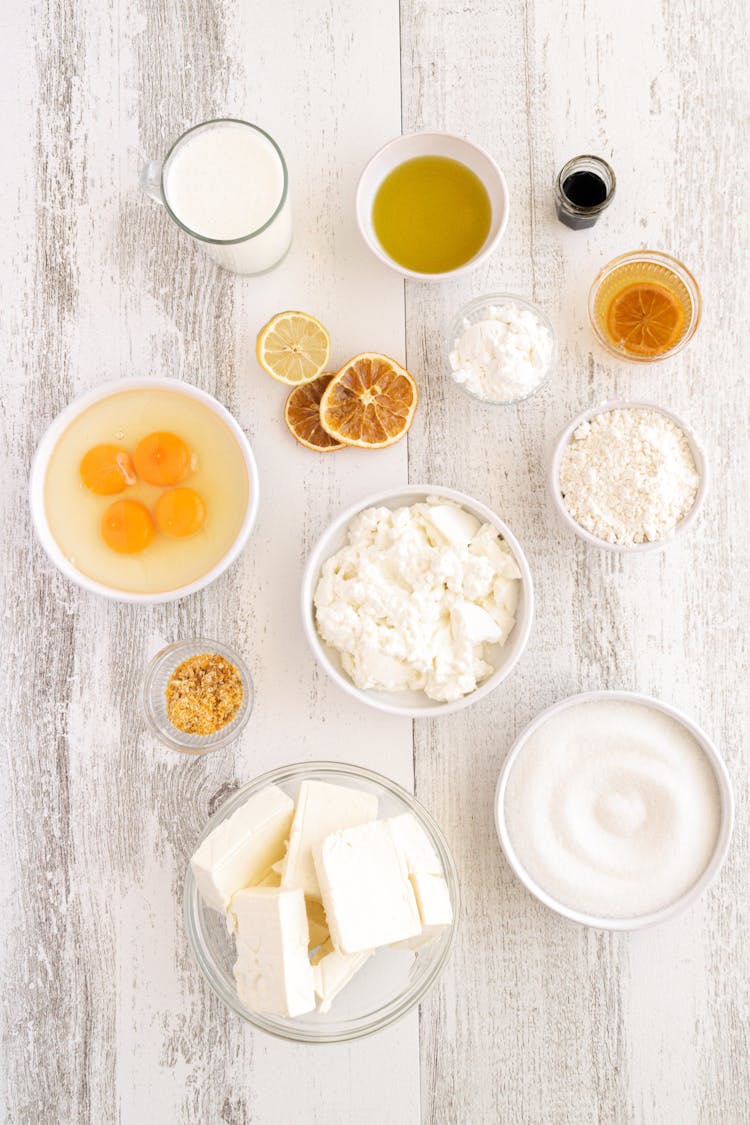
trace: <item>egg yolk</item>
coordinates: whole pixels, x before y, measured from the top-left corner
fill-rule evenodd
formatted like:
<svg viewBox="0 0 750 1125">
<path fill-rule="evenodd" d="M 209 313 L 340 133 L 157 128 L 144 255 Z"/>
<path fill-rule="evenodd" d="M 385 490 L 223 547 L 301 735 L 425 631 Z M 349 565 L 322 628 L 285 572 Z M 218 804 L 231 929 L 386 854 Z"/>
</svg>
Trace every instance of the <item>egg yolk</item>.
<svg viewBox="0 0 750 1125">
<path fill-rule="evenodd" d="M 115 502 L 108 507 L 102 518 L 100 530 L 104 542 L 113 550 L 123 554 L 132 554 L 142 551 L 151 543 L 155 533 L 154 523 L 147 508 L 136 500 L 121 500 Z"/>
<path fill-rule="evenodd" d="M 169 432 L 153 432 L 144 437 L 135 448 L 133 459 L 138 476 L 150 484 L 164 486 L 177 484 L 186 478 L 191 472 L 191 453 L 185 442 L 178 436 Z"/>
<path fill-rule="evenodd" d="M 154 509 L 155 520 L 159 528 L 165 535 L 176 538 L 184 538 L 195 534 L 204 524 L 207 512 L 205 503 L 201 496 L 191 488 L 180 487 L 171 489 L 161 494 L 156 502 Z"/>
<path fill-rule="evenodd" d="M 124 491 L 126 487 L 137 482 L 132 459 L 127 451 L 113 444 L 100 444 L 88 450 L 80 463 L 80 473 L 81 479 L 86 488 L 99 495 L 112 495 Z"/>
</svg>

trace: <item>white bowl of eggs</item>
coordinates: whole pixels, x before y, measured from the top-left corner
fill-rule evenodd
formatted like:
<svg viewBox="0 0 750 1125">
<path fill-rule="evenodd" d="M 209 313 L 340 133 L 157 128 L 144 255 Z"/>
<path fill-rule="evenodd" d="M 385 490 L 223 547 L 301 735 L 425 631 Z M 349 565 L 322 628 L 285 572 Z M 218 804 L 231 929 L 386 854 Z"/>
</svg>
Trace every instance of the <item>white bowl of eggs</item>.
<svg viewBox="0 0 750 1125">
<path fill-rule="evenodd" d="M 99 385 L 76 398 L 53 420 L 40 441 L 30 471 L 30 506 L 36 534 L 50 559 L 63 574 L 84 589 L 118 601 L 145 604 L 162 603 L 189 595 L 209 585 L 233 563 L 248 541 L 257 517 L 259 502 L 259 474 L 248 438 L 230 413 L 211 395 L 180 380 L 167 378 L 129 378 Z"/>
</svg>

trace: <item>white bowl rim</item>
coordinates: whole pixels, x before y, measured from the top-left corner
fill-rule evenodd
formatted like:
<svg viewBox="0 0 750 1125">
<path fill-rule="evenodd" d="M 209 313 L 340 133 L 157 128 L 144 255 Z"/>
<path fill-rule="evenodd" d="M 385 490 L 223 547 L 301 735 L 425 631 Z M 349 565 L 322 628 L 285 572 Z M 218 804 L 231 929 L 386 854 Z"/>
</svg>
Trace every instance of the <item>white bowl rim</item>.
<svg viewBox="0 0 750 1125">
<path fill-rule="evenodd" d="M 618 553 L 641 553 L 665 549 L 694 523 L 704 503 L 710 483 L 709 463 L 702 443 L 691 426 L 672 410 L 650 401 L 640 400 L 612 399 L 581 411 L 560 433 L 555 442 L 549 464 L 547 477 L 548 491 L 554 506 L 564 523 L 582 539 L 598 548 Z M 666 416 L 682 430 L 689 444 L 700 479 L 697 493 L 692 507 L 688 513 L 676 526 L 671 534 L 659 540 L 632 544 L 614 544 L 600 539 L 584 528 L 570 515 L 563 502 L 558 483 L 562 457 L 574 431 L 583 423 L 600 414 L 626 409 L 642 409 L 651 410 Z"/>
<path fill-rule="evenodd" d="M 303 626 L 308 643 L 315 657 L 330 677 L 348 694 L 362 703 L 384 712 L 411 718 L 432 718 L 457 712 L 477 702 L 495 690 L 510 674 L 522 657 L 528 644 L 534 617 L 534 596 L 532 575 L 525 554 L 518 540 L 502 519 L 486 505 L 467 494 L 445 486 L 410 484 L 393 487 L 371 495 L 347 508 L 327 526 L 310 551 L 304 570 L 301 588 L 301 606 Z M 517 650 L 513 658 L 502 664 L 472 692 L 455 701 L 429 705 L 401 706 L 388 702 L 387 693 L 382 691 L 382 701 L 375 692 L 359 688 L 332 664 L 325 651 L 315 625 L 313 606 L 314 586 L 321 567 L 329 556 L 322 557 L 323 544 L 350 523 L 353 518 L 369 507 L 385 504 L 390 500 L 410 497 L 413 503 L 430 496 L 450 500 L 477 515 L 497 529 L 507 543 L 521 572 L 524 600 L 524 615 L 516 619 L 513 631 L 518 630 Z"/>
<path fill-rule="evenodd" d="M 369 158 L 359 177 L 355 193 L 355 211 L 358 228 L 366 245 L 378 259 L 401 276 L 411 279 L 438 282 L 458 277 L 471 271 L 482 263 L 496 249 L 506 230 L 510 211 L 509 191 L 504 173 L 497 162 L 486 149 L 462 135 L 443 130 L 418 130 L 413 132 L 400 135 L 385 143 Z M 385 252 L 367 233 L 362 216 L 362 191 L 365 180 L 373 164 L 388 150 L 413 141 L 418 138 L 438 137 L 454 141 L 479 153 L 492 167 L 501 185 L 503 200 L 502 212 L 496 233 L 470 261 L 452 270 L 435 273 L 425 273 L 409 269 L 400 265 Z"/>
<path fill-rule="evenodd" d="M 689 908 L 716 879 L 729 851 L 734 823 L 735 808 L 732 784 L 724 759 L 710 737 L 682 710 L 657 698 L 641 693 L 623 690 L 597 690 L 570 695 L 539 712 L 521 731 L 511 746 L 499 776 L 495 793 L 494 808 L 496 829 L 503 853 L 513 872 L 528 891 L 553 911 L 578 924 L 609 931 L 638 931 L 666 922 Z M 517 856 L 510 839 L 505 816 L 505 794 L 512 769 L 531 736 L 553 715 L 576 705 L 602 701 L 638 703 L 666 714 L 682 725 L 694 738 L 705 754 L 713 770 L 719 794 L 721 810 L 720 823 L 716 843 L 710 860 L 699 879 L 679 897 L 665 907 L 641 916 L 622 918 L 600 916 L 570 907 L 547 892 L 535 882 Z"/>
<path fill-rule="evenodd" d="M 32 461 L 29 480 L 29 495 L 32 520 L 39 542 L 50 560 L 66 577 L 83 589 L 117 602 L 143 604 L 163 604 L 192 594 L 212 583 L 234 562 L 246 545 L 258 516 L 260 493 L 259 475 L 254 455 L 247 436 L 229 411 L 213 395 L 176 377 L 147 377 L 135 376 L 105 381 L 80 393 L 53 419 L 40 438 Z M 199 401 L 209 408 L 226 424 L 239 444 L 248 474 L 249 497 L 247 509 L 236 539 L 224 556 L 210 571 L 188 584 L 170 591 L 151 594 L 123 591 L 92 579 L 79 571 L 70 564 L 51 533 L 44 508 L 44 481 L 50 457 L 60 437 L 76 417 L 94 403 L 118 393 L 140 389 L 162 389 L 182 394 Z"/>
<path fill-rule="evenodd" d="M 205 982 L 214 994 L 237 1015 L 252 1026 L 276 1038 L 319 1046 L 337 1042 L 349 1042 L 368 1037 L 399 1021 L 423 1000 L 443 973 L 453 951 L 461 917 L 462 904 L 460 879 L 454 855 L 443 831 L 433 815 L 414 794 L 386 775 L 353 763 L 320 759 L 291 763 L 273 768 L 253 777 L 228 794 L 208 820 L 193 847 L 193 852 L 216 825 L 234 812 L 239 799 L 250 789 L 257 791 L 263 786 L 288 782 L 308 776 L 312 773 L 330 775 L 334 779 L 350 778 L 366 780 L 389 792 L 413 812 L 429 829 L 444 868 L 445 877 L 449 887 L 454 915 L 441 956 L 407 1004 L 403 1003 L 384 1019 L 373 1020 L 371 1026 L 340 1035 L 323 1033 L 312 1036 L 285 1030 L 261 1013 L 253 1012 L 240 1003 L 239 998 L 228 1000 L 217 987 L 205 949 L 195 942 L 191 905 L 199 897 L 189 859 L 187 863 L 183 885 L 182 920 L 192 956 Z"/>
</svg>

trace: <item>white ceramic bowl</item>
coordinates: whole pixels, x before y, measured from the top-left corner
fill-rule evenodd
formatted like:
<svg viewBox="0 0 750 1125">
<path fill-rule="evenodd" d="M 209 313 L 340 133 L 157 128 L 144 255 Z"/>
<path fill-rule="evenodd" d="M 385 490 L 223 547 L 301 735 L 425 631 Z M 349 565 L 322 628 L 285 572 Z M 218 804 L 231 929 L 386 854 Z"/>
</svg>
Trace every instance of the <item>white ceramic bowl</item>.
<svg viewBox="0 0 750 1125">
<path fill-rule="evenodd" d="M 211 395 L 181 380 L 169 378 L 128 378 L 104 383 L 78 396 L 54 419 L 40 440 L 32 464 L 30 476 L 30 502 L 33 524 L 41 544 L 50 559 L 63 574 L 82 588 L 112 600 L 143 604 L 165 603 L 191 594 L 207 586 L 218 578 L 238 557 L 248 540 L 256 520 L 259 506 L 259 476 L 251 446 L 244 432 L 229 412 Z M 208 572 L 189 584 L 170 591 L 149 594 L 124 591 L 94 580 L 77 570 L 69 561 L 53 536 L 46 515 L 44 500 L 44 482 L 50 457 L 60 437 L 76 417 L 96 402 L 115 394 L 140 389 L 165 390 L 185 395 L 198 401 L 218 415 L 234 436 L 242 453 L 248 475 L 249 494 L 247 510 L 235 541 L 220 561 Z"/>
<path fill-rule="evenodd" d="M 470 141 L 454 134 L 442 132 L 418 132 L 397 137 L 377 151 L 365 167 L 359 179 L 356 194 L 356 213 L 358 226 L 366 243 L 375 256 L 402 276 L 429 281 L 439 281 L 460 276 L 475 268 L 493 252 L 503 235 L 507 224 L 509 212 L 509 196 L 505 177 L 497 164 L 487 152 Z M 447 157 L 461 162 L 477 175 L 488 193 L 492 210 L 490 229 L 483 245 L 477 254 L 465 264 L 453 270 L 439 273 L 423 273 L 407 269 L 399 264 L 384 251 L 375 233 L 372 220 L 373 203 L 378 189 L 385 178 L 393 169 L 407 160 L 427 155 Z"/>
<path fill-rule="evenodd" d="M 533 620 L 534 601 L 532 577 L 525 555 L 518 541 L 505 523 L 488 507 L 464 493 L 446 487 L 423 485 L 409 485 L 375 494 L 347 509 L 336 518 L 315 545 L 308 559 L 302 580 L 301 601 L 303 627 L 313 653 L 328 675 L 350 696 L 378 710 L 407 717 L 434 717 L 459 711 L 487 696 L 508 676 L 519 660 L 528 642 Z M 323 642 L 317 631 L 314 613 L 314 594 L 322 564 L 345 544 L 348 527 L 356 515 L 373 506 L 399 507 L 425 501 L 429 495 L 456 503 L 482 521 L 495 527 L 509 547 L 522 574 L 522 585 L 514 627 L 503 646 L 488 646 L 488 662 L 494 665 L 495 671 L 471 693 L 454 702 L 440 702 L 429 699 L 423 691 L 390 692 L 359 689 L 343 669 L 338 652 Z"/>
<path fill-rule="evenodd" d="M 666 921 L 685 911 L 716 878 L 728 854 L 734 821 L 734 798 L 730 779 L 723 759 L 712 741 L 683 711 L 652 697 L 628 691 L 596 691 L 570 696 L 539 713 L 517 738 L 509 752 L 499 777 L 495 797 L 495 822 L 502 849 L 515 875 L 531 893 L 552 910 L 577 923 L 601 929 L 616 931 L 640 930 Z M 505 814 L 505 794 L 511 773 L 530 737 L 554 714 L 578 704 L 597 701 L 632 702 L 648 706 L 669 716 L 682 725 L 703 749 L 715 775 L 721 804 L 720 826 L 713 854 L 701 877 L 681 896 L 664 908 L 638 917 L 616 918 L 595 915 L 577 910 L 556 899 L 539 886 L 519 860 L 509 835 Z"/>
<path fill-rule="evenodd" d="M 708 462 L 699 439 L 685 421 L 668 409 L 650 402 L 642 401 L 612 400 L 588 409 L 577 415 L 565 428 L 556 440 L 549 463 L 547 478 L 548 490 L 553 506 L 564 524 L 582 539 L 595 546 L 609 551 L 639 553 L 663 549 L 693 524 L 704 501 L 708 490 L 709 478 Z M 580 525 L 570 514 L 565 506 L 559 486 L 560 468 L 564 452 L 575 430 L 583 423 L 598 415 L 619 409 L 647 409 L 660 413 L 673 421 L 684 433 L 693 456 L 700 481 L 693 507 L 669 536 L 654 541 L 634 544 L 613 544 L 598 538 Z"/>
</svg>

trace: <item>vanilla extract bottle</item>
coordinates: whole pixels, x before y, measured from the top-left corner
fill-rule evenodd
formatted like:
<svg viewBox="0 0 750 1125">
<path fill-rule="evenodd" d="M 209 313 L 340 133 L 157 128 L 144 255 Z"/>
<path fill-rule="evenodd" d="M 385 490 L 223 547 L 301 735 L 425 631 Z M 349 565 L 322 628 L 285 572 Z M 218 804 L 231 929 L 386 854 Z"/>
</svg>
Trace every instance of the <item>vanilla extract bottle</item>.
<svg viewBox="0 0 750 1125">
<path fill-rule="evenodd" d="M 558 175 L 555 186 L 557 218 L 573 230 L 586 229 L 592 227 L 613 199 L 616 183 L 614 171 L 603 159 L 591 155 L 583 155 L 568 161 Z"/>
</svg>

